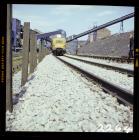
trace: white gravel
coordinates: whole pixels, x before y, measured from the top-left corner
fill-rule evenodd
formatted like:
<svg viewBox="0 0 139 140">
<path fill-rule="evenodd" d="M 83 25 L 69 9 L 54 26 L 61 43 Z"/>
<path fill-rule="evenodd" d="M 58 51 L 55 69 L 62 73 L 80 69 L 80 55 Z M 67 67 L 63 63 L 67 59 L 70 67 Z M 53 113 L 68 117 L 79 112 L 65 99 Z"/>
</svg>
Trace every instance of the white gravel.
<svg viewBox="0 0 139 140">
<path fill-rule="evenodd" d="M 28 81 L 24 87 L 27 89 L 24 95 L 20 99 L 19 103 L 15 105 L 12 113 L 6 112 L 6 130 L 9 131 L 72 131 L 80 131 L 99 132 L 106 131 L 118 132 L 116 131 L 125 132 L 132 131 L 133 123 L 133 113 L 130 108 L 119 104 L 116 99 L 116 98 L 103 92 L 100 87 L 94 84 L 90 83 L 84 78 L 62 63 L 51 55 L 47 55 L 43 60 L 37 67 L 37 68 L 33 75 L 31 75 L 35 77 L 33 79 Z M 15 75 L 14 79 L 21 77 L 19 72 L 18 75 Z M 16 80 L 14 86 L 21 87 L 15 84 L 20 81 Z M 18 88 L 12 88 L 18 93 Z M 125 129 L 128 127 L 129 129 Z"/>
<path fill-rule="evenodd" d="M 85 57 L 75 56 L 73 54 L 72 57 L 77 58 L 84 60 L 87 60 L 93 62 L 104 64 L 112 66 L 114 66 L 127 69 L 132 70 L 134 69 L 134 65 L 130 63 L 128 64 L 124 63 L 116 62 L 109 60 L 98 59 L 94 58 Z M 65 54 L 65 56 L 71 56 L 71 55 Z"/>
<path fill-rule="evenodd" d="M 117 85 L 132 92 L 133 94 L 133 77 L 129 77 L 125 74 L 119 73 L 119 72 L 108 69 L 103 68 L 96 66 L 92 65 L 76 60 L 71 59 L 63 56 L 60 56 L 61 59 L 66 60 L 66 61 L 76 65 L 96 75 Z"/>
<path fill-rule="evenodd" d="M 20 71 L 15 74 L 14 75 L 12 81 L 12 82 L 13 95 L 15 95 L 21 91 L 21 71 Z"/>
<path fill-rule="evenodd" d="M 21 88 L 21 73 L 23 72 L 20 71 L 16 73 L 15 73 L 12 79 L 12 85 L 13 95 L 15 95 L 19 93 L 23 88 L 22 86 Z M 30 75 L 28 78 L 28 81 L 31 77 Z M 29 72 L 29 69 L 28 70 Z"/>
</svg>

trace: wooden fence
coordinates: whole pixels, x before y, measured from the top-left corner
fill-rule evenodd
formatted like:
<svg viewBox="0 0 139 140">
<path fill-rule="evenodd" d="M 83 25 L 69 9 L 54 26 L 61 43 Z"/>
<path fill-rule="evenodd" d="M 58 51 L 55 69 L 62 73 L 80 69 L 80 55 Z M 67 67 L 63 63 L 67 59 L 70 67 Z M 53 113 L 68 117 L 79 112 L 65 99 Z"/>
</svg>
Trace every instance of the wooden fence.
<svg viewBox="0 0 139 140">
<path fill-rule="evenodd" d="M 7 7 L 7 47 L 6 62 L 7 66 L 6 71 L 6 110 L 10 110 L 8 111 L 12 112 L 13 108 L 12 95 L 13 97 L 12 84 L 12 70 L 15 71 L 15 69 L 21 69 L 22 73 L 21 74 L 21 86 L 24 86 L 26 83 L 28 79 L 28 76 L 33 73 L 38 64 L 39 63 L 40 63 L 47 54 L 47 48 L 44 47 L 44 41 L 41 41 L 41 44 L 39 48 L 39 52 L 37 55 L 37 39 L 35 31 L 31 30 L 30 27 L 30 22 L 25 22 L 23 28 L 23 46 L 22 55 L 21 60 L 22 58 L 22 64 L 14 65 L 16 66 L 12 67 L 12 55 L 11 38 L 11 32 L 12 28 L 11 24 L 12 18 L 12 8 L 11 4 L 8 4 Z"/>
</svg>

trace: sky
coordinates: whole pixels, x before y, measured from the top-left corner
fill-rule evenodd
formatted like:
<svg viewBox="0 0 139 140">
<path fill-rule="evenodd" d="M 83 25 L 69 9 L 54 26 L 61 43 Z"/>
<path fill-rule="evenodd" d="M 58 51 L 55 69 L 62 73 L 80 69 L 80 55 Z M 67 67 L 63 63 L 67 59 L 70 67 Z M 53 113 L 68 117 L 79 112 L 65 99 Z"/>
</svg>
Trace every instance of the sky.
<svg viewBox="0 0 139 140">
<path fill-rule="evenodd" d="M 66 31 L 68 37 L 69 36 L 74 34 L 76 35 L 85 31 L 92 28 L 95 25 L 99 26 L 100 25 L 120 17 L 128 14 L 134 12 L 134 7 L 122 6 L 110 6 L 82 5 L 47 5 L 17 4 L 13 4 L 13 18 L 16 18 L 20 20 L 22 25 L 26 22 L 30 22 L 30 25 L 31 29 L 37 29 L 44 33 L 54 31 L 60 29 L 62 29 Z M 124 30 L 125 32 L 134 30 L 134 18 L 133 18 L 126 20 L 123 22 Z M 107 28 L 111 30 L 111 34 L 119 33 L 120 29 L 120 23 L 115 24 Z M 86 40 L 88 36 L 84 36 L 79 39 L 80 40 Z"/>
</svg>

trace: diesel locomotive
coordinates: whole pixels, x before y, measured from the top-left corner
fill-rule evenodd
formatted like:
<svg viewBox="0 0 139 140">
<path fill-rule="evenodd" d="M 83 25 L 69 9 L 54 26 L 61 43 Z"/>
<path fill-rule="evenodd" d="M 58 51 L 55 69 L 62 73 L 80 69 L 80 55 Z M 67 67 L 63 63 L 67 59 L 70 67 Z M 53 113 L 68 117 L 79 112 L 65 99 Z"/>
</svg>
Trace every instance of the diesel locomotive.
<svg viewBox="0 0 139 140">
<path fill-rule="evenodd" d="M 59 56 L 57 55 L 62 56 L 65 52 L 66 54 L 66 38 L 64 37 L 54 37 L 52 40 L 51 44 L 52 50 L 52 52 L 53 54 Z"/>
</svg>

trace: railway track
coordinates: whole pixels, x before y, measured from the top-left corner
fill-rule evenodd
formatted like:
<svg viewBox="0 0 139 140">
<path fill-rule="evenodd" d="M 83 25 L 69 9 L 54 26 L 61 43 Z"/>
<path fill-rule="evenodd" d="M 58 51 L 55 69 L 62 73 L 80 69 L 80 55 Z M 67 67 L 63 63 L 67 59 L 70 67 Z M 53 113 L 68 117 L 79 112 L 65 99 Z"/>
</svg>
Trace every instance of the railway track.
<svg viewBox="0 0 139 140">
<path fill-rule="evenodd" d="M 129 69 L 119 67 L 105 64 L 94 62 L 88 60 L 84 60 L 79 58 L 76 58 L 71 56 L 63 55 L 66 57 L 76 60 L 87 63 L 93 65 L 94 65 L 105 68 L 115 70 L 122 73 L 128 74 L 129 76 L 133 76 L 134 75 L 134 71 Z"/>
<path fill-rule="evenodd" d="M 119 102 L 131 107 L 132 109 L 133 107 L 133 94 L 132 92 L 114 84 L 100 77 L 99 77 L 96 75 L 88 71 L 87 70 L 75 65 L 76 64 L 73 64 L 62 59 L 61 58 L 56 56 L 56 58 L 60 60 L 60 61 L 73 68 L 77 70 L 86 76 L 92 79 L 97 82 L 97 83 L 101 85 L 102 89 L 106 92 L 112 95 L 112 96 L 116 96 L 116 98 L 117 98 Z"/>
<path fill-rule="evenodd" d="M 87 57 L 99 59 L 111 60 L 114 61 L 123 63 L 127 62 L 125 63 L 134 63 L 134 58 L 128 59 L 130 58 L 124 57 L 120 57 L 108 56 L 94 55 L 91 56 L 87 55 L 76 55 L 82 57 Z M 74 56 L 74 55 L 73 54 L 73 56 Z"/>
</svg>

